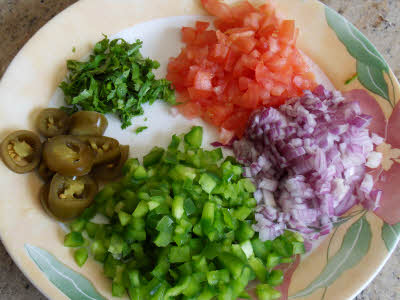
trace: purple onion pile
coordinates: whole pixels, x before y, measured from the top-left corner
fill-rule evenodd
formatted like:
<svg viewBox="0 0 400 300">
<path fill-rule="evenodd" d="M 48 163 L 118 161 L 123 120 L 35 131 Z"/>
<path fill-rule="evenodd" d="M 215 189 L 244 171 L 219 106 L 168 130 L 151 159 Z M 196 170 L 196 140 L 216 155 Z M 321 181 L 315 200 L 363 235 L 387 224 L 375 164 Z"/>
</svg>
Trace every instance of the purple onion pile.
<svg viewBox="0 0 400 300">
<path fill-rule="evenodd" d="M 245 176 L 252 178 L 257 187 L 255 197 L 258 203 L 256 218 L 257 223 L 254 228 L 259 234 L 261 240 L 271 240 L 282 234 L 285 229 L 300 232 L 307 240 L 314 240 L 329 233 L 337 219 L 356 204 L 362 204 L 365 208 L 375 210 L 378 206 L 382 191 L 374 189 L 374 178 L 367 172 L 380 165 L 382 154 L 374 151 L 374 146 L 381 143 L 383 139 L 369 132 L 368 127 L 372 118 L 362 113 L 358 101 L 345 101 L 340 92 L 330 92 L 320 86 L 313 92 L 306 91 L 303 97 L 290 100 L 278 109 L 269 108 L 258 111 L 251 117 L 245 137 L 233 144 L 234 153 L 240 162 L 245 165 Z"/>
</svg>

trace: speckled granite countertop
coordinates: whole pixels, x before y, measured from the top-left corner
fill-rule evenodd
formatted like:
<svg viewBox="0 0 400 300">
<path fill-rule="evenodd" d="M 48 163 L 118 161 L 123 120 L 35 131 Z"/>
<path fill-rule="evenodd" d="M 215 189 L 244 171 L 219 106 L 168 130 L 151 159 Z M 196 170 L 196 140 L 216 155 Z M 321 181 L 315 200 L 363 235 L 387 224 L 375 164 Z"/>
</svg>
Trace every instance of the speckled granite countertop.
<svg viewBox="0 0 400 300">
<path fill-rule="evenodd" d="M 400 55 L 396 55 L 400 52 L 400 0 L 321 0 L 326 4 L 331 6 L 345 16 L 367 35 L 386 58 L 398 78 L 400 78 Z M 66 7 L 76 2 L 76 0 L 0 0 L 0 78 L 5 71 L 9 63 L 28 39 L 42 26 L 50 19 Z M 25 277 L 15 265 L 0 242 L 0 300 L 27 300 L 46 299 Z M 356 299 L 361 300 L 389 300 L 400 299 L 400 247 L 395 252 L 384 268 L 375 279 Z"/>
</svg>

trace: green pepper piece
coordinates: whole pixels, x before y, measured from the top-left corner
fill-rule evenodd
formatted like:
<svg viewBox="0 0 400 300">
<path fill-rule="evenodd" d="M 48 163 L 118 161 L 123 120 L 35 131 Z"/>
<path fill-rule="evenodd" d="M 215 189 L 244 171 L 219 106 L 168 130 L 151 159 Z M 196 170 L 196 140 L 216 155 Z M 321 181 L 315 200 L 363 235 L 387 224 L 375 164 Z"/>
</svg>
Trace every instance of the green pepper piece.
<svg viewBox="0 0 400 300">
<path fill-rule="evenodd" d="M 78 247 L 83 246 L 84 242 L 84 239 L 81 233 L 79 232 L 71 232 L 67 234 L 64 239 L 64 246 L 67 247 Z"/>
<path fill-rule="evenodd" d="M 263 243 L 258 237 L 251 240 L 251 242 L 255 256 L 263 260 L 266 260 L 267 254 L 268 254 L 270 249 L 269 250 L 265 243 Z"/>
<path fill-rule="evenodd" d="M 191 257 L 190 248 L 188 245 L 187 245 L 180 247 L 176 246 L 172 246 L 169 250 L 169 255 L 168 255 L 170 263 L 179 263 L 186 262 L 190 261 Z"/>
<path fill-rule="evenodd" d="M 165 150 L 162 148 L 158 147 L 154 147 L 150 152 L 150 153 L 143 157 L 143 164 L 146 168 L 153 165 L 157 164 L 161 159 L 164 154 Z"/>
<path fill-rule="evenodd" d="M 272 286 L 278 286 L 282 283 L 284 279 L 284 275 L 282 270 L 272 270 L 268 278 L 267 283 Z"/>
<path fill-rule="evenodd" d="M 126 226 L 129 222 L 131 218 L 131 215 L 123 211 L 120 211 L 118 214 L 119 219 L 122 226 Z"/>
<path fill-rule="evenodd" d="M 99 240 L 95 240 L 91 245 L 91 251 L 95 259 L 96 260 L 102 262 L 105 260 L 107 253 L 106 247 L 105 246 L 103 242 Z"/>
<path fill-rule="evenodd" d="M 192 148 L 196 149 L 201 147 L 203 136 L 203 128 L 199 126 L 195 126 L 184 136 L 184 140 L 187 145 L 191 148 Z"/>
<path fill-rule="evenodd" d="M 88 252 L 86 248 L 81 248 L 77 250 L 76 250 L 74 254 L 74 257 L 75 261 L 79 267 L 82 267 L 85 263 L 87 260 L 88 256 Z"/>
<path fill-rule="evenodd" d="M 148 213 L 149 209 L 148 205 L 146 201 L 142 200 L 143 201 L 140 201 L 132 215 L 135 218 L 141 218 L 145 216 Z"/>
<path fill-rule="evenodd" d="M 184 212 L 184 198 L 185 197 L 178 195 L 174 197 L 172 204 L 172 214 L 175 218 L 177 220 L 181 219 L 182 216 Z"/>
<path fill-rule="evenodd" d="M 128 159 L 122 169 L 122 173 L 125 175 L 131 174 L 140 166 L 139 161 L 137 158 L 131 158 L 129 159 Z"/>
<path fill-rule="evenodd" d="M 261 284 L 256 287 L 256 293 L 258 297 L 259 300 L 271 300 L 278 299 L 281 297 L 281 293 L 273 288 L 267 284 Z"/>
<path fill-rule="evenodd" d="M 255 233 L 251 226 L 251 224 L 245 221 L 241 221 L 243 222 L 239 222 L 239 225 L 237 231 L 235 232 L 235 236 L 238 241 L 240 242 L 244 242 L 251 239 L 254 235 Z"/>
<path fill-rule="evenodd" d="M 87 222 L 86 227 L 86 231 L 88 235 L 90 238 L 94 238 L 99 227 L 99 224 L 94 223 L 90 222 Z"/>
<path fill-rule="evenodd" d="M 112 185 L 107 185 L 98 193 L 97 193 L 94 199 L 95 202 L 98 203 L 104 203 L 115 195 L 116 191 Z"/>
<path fill-rule="evenodd" d="M 217 295 L 217 291 L 211 287 L 208 286 L 207 285 L 197 297 L 198 300 L 210 300 L 216 296 Z"/>
<path fill-rule="evenodd" d="M 221 283 L 229 283 L 230 279 L 230 275 L 228 270 L 224 269 L 220 270 L 210 271 L 206 273 L 208 284 L 213 286 Z"/>
<path fill-rule="evenodd" d="M 171 142 L 168 147 L 168 150 L 177 150 L 179 146 L 180 142 L 180 138 L 174 134 L 171 139 Z"/>
<path fill-rule="evenodd" d="M 184 181 L 188 179 L 190 180 L 194 180 L 196 176 L 196 169 L 179 164 L 173 167 L 168 174 L 171 179 L 175 181 Z"/>
<path fill-rule="evenodd" d="M 268 275 L 268 271 L 262 261 L 262 260 L 256 257 L 251 257 L 248 261 L 258 280 L 264 283 L 268 282 L 267 281 Z"/>
<path fill-rule="evenodd" d="M 251 214 L 253 210 L 250 208 L 242 206 L 238 208 L 234 210 L 233 209 L 232 216 L 241 221 L 243 221 L 247 219 L 250 214 Z"/>
<path fill-rule="evenodd" d="M 277 254 L 273 252 L 269 254 L 268 253 L 267 260 L 266 264 L 267 268 L 271 269 L 280 264 L 281 257 Z"/>
<path fill-rule="evenodd" d="M 127 245 L 123 238 L 117 234 L 113 234 L 111 238 L 110 245 L 107 251 L 115 255 L 122 255 L 124 248 L 127 248 Z"/>
<path fill-rule="evenodd" d="M 126 291 L 124 286 L 123 285 L 123 284 L 117 282 L 113 282 L 112 285 L 112 296 L 115 297 L 123 297 L 125 295 Z"/>
<path fill-rule="evenodd" d="M 116 273 L 118 262 L 113 256 L 112 254 L 108 254 L 103 266 L 103 269 L 105 276 L 111 279 L 113 279 L 116 275 Z"/>
<path fill-rule="evenodd" d="M 245 265 L 244 264 L 242 260 L 236 256 L 228 252 L 222 252 L 219 256 L 218 254 L 218 259 L 225 268 L 229 270 L 233 277 L 235 279 L 239 278 Z"/>
<path fill-rule="evenodd" d="M 70 223 L 70 227 L 71 231 L 80 232 L 82 232 L 85 228 L 87 221 L 83 219 L 79 218 Z"/>
<path fill-rule="evenodd" d="M 199 180 L 199 183 L 204 191 L 209 194 L 210 194 L 215 187 L 216 187 L 217 183 L 214 179 L 213 177 L 206 173 L 205 173 L 203 174 L 202 174 Z"/>
<path fill-rule="evenodd" d="M 173 287 L 167 290 L 166 295 L 166 297 L 175 297 L 181 294 L 187 288 L 191 281 L 191 277 L 189 276 L 184 276 L 186 277 L 182 277 L 177 284 Z"/>
</svg>

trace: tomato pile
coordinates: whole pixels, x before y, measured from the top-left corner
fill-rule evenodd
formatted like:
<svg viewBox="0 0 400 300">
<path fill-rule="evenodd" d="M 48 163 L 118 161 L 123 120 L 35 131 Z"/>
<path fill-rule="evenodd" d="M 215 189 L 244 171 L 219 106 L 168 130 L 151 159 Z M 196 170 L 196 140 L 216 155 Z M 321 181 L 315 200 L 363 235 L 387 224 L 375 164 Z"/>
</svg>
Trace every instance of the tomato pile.
<svg viewBox="0 0 400 300">
<path fill-rule="evenodd" d="M 221 129 L 226 142 L 235 135 L 240 138 L 244 133 L 248 119 L 252 111 L 261 107 L 278 106 L 284 103 L 286 99 L 302 95 L 304 90 L 313 89 L 316 85 L 314 76 L 296 47 L 296 40 L 298 33 L 293 20 L 280 20 L 277 16 L 274 8 L 269 2 L 257 8 L 246 1 L 232 7 L 218 0 L 202 0 L 203 7 L 212 15 L 216 17 L 214 24 L 216 30 L 210 30 L 208 22 L 197 22 L 195 28 L 187 27 L 182 27 L 182 41 L 186 44 L 180 54 L 169 61 L 167 78 L 172 82 L 178 93 L 179 110 L 188 118 L 200 117 Z"/>
</svg>

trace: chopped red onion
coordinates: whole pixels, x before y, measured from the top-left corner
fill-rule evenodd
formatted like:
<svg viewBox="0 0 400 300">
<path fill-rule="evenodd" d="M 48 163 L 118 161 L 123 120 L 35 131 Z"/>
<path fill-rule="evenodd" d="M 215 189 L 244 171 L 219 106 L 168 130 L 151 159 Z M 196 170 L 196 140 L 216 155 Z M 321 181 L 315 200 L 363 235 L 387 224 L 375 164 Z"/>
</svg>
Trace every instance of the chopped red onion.
<svg viewBox="0 0 400 300">
<path fill-rule="evenodd" d="M 234 152 L 239 161 L 245 165 L 244 176 L 252 178 L 258 188 L 254 195 L 258 204 L 254 229 L 258 231 L 262 240 L 271 240 L 283 233 L 285 229 L 301 232 L 308 240 L 313 240 L 329 233 L 338 217 L 357 204 L 362 204 L 368 209 L 377 209 L 382 192 L 373 188 L 373 177 L 367 173 L 368 168 L 378 168 L 382 159 L 382 154 L 374 151 L 374 146 L 383 142 L 382 138 L 369 132 L 368 127 L 372 118 L 362 113 L 358 102 L 345 102 L 340 92 L 330 92 L 320 86 L 313 92 L 306 91 L 303 97 L 290 100 L 278 109 L 268 108 L 256 112 L 251 118 L 244 138 L 233 143 Z"/>
</svg>

